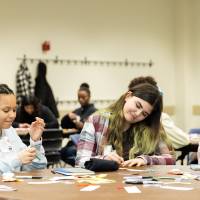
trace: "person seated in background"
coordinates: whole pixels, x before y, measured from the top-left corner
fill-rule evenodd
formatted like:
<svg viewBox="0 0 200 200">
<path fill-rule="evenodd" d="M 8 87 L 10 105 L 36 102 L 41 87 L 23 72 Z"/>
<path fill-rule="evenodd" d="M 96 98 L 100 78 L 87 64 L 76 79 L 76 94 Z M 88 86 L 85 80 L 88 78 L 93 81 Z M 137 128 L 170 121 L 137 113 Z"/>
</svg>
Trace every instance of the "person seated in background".
<svg viewBox="0 0 200 200">
<path fill-rule="evenodd" d="M 73 111 L 65 115 L 61 120 L 61 127 L 64 128 L 68 129 L 69 128 L 73 128 L 77 129 L 77 132 L 81 132 L 80 131 L 83 127 L 83 125 L 85 121 L 88 117 L 89 116 L 97 110 L 94 105 L 95 104 L 90 103 L 91 91 L 90 93 L 89 84 L 87 83 L 82 83 L 78 91 L 78 100 L 81 106 Z"/>
<path fill-rule="evenodd" d="M 0 173 L 13 172 L 19 171 L 23 170 L 28 171 L 36 169 L 41 169 L 46 168 L 47 162 L 42 144 L 41 136 L 44 129 L 45 124 L 43 119 L 37 118 L 31 123 L 29 131 L 30 137 L 30 146 L 28 147 L 22 142 L 20 138 L 17 134 L 15 129 L 11 125 L 15 118 L 16 114 L 16 98 L 12 90 L 5 84 L 0 84 Z"/>
<path fill-rule="evenodd" d="M 22 98 L 20 106 L 18 106 L 16 113 L 16 117 L 14 122 L 13 123 L 13 127 L 16 128 L 28 128 L 30 127 L 32 122 L 35 121 L 35 118 L 38 117 L 43 119 L 45 123 L 45 127 L 46 129 L 55 128 L 59 128 L 59 124 L 56 118 L 49 108 L 41 104 L 38 98 L 34 96 L 30 95 L 31 96 L 25 96 Z"/>
<path fill-rule="evenodd" d="M 87 162 L 94 158 L 98 159 L 111 160 L 117 162 L 119 166 L 126 167 L 149 165 L 168 165 L 175 164 L 175 160 L 172 154 L 173 150 L 161 125 L 160 118 L 162 111 L 162 95 L 158 89 L 158 88 L 148 83 L 142 83 L 130 88 L 127 92 L 126 92 L 112 105 L 106 109 L 97 112 L 91 115 L 85 124 L 81 132 L 77 151 L 76 164 L 82 167 L 86 167 Z M 112 147 L 110 151 L 106 150 L 108 146 Z"/>
<path fill-rule="evenodd" d="M 162 113 L 161 118 L 161 122 L 164 129 L 167 135 L 171 142 L 174 149 L 178 149 L 185 146 L 189 144 L 189 135 L 181 129 L 175 125 L 175 124 L 168 114 L 163 112 Z M 135 78 L 132 80 L 130 82 L 128 86 L 129 89 L 139 84 L 144 83 L 148 83 L 158 88 L 158 87 L 157 83 L 153 77 L 149 76 L 142 76 Z"/>
<path fill-rule="evenodd" d="M 90 91 L 89 84 L 87 83 L 82 83 L 78 91 L 78 100 L 81 106 L 73 111 L 65 115 L 61 120 L 61 127 L 65 129 L 74 128 L 78 134 L 74 134 L 70 136 L 71 141 L 61 150 L 61 156 L 62 160 L 69 164 L 73 166 L 75 165 L 76 149 L 76 147 L 79 137 L 80 132 L 83 127 L 84 123 L 90 115 L 96 111 L 97 110 L 94 105 L 95 104 L 90 103 L 91 92 Z"/>
</svg>

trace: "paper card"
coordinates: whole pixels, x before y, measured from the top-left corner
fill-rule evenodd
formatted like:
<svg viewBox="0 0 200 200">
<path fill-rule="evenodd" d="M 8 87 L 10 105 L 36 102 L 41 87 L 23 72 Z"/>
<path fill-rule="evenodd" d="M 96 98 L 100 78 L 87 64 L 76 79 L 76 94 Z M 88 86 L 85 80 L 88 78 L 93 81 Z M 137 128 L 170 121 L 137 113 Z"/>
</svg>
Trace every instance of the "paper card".
<svg viewBox="0 0 200 200">
<path fill-rule="evenodd" d="M 97 189 L 101 186 L 99 185 L 90 185 L 88 186 L 83 188 L 79 191 L 92 191 Z"/>
<path fill-rule="evenodd" d="M 53 177 L 48 180 L 53 181 L 67 180 L 74 180 L 78 178 L 74 176 L 56 176 L 54 177 Z"/>
<path fill-rule="evenodd" d="M 107 174 L 99 174 L 95 176 L 99 178 L 103 178 L 107 177 Z"/>
<path fill-rule="evenodd" d="M 136 172 L 155 172 L 155 170 L 153 169 L 133 169 L 130 168 L 126 169 L 127 171 Z"/>
<path fill-rule="evenodd" d="M 15 178 L 3 178 L 2 181 L 5 182 L 16 182 L 19 181 Z"/>
<path fill-rule="evenodd" d="M 177 168 L 173 168 L 175 169 L 171 169 L 168 173 L 174 175 L 183 175 L 184 172 L 181 170 Z"/>
<path fill-rule="evenodd" d="M 38 183 L 38 185 L 43 184 L 50 184 L 59 183 L 59 181 L 35 181 L 33 182 L 28 182 L 28 184 L 33 184 L 37 185 Z"/>
<path fill-rule="evenodd" d="M 96 185 L 101 184 L 113 183 L 117 181 L 113 180 L 101 178 L 93 177 L 95 178 L 90 178 L 86 179 L 82 178 L 84 179 L 77 180 L 77 182 L 82 183 L 87 183 Z"/>
<path fill-rule="evenodd" d="M 67 181 L 63 181 L 61 182 L 68 185 L 72 184 L 75 184 L 74 180 L 73 182 L 71 181 L 65 180 Z"/>
<path fill-rule="evenodd" d="M 193 188 L 191 187 L 182 187 L 168 186 L 160 186 L 160 188 L 167 189 L 177 190 L 186 191 L 193 190 Z"/>
<path fill-rule="evenodd" d="M 141 191 L 135 186 L 127 186 L 123 188 L 129 193 L 141 193 Z"/>
<path fill-rule="evenodd" d="M 4 185 L 0 185 L 0 191 L 14 191 L 18 189 L 14 188 Z"/>
</svg>

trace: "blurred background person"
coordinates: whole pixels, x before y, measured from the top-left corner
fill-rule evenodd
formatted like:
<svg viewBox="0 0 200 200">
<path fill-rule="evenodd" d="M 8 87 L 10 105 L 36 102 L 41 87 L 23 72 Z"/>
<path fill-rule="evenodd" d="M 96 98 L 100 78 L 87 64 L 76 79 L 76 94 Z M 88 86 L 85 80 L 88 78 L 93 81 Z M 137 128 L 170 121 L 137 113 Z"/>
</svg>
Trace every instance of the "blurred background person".
<svg viewBox="0 0 200 200">
<path fill-rule="evenodd" d="M 34 96 L 30 95 L 31 96 L 25 96 L 22 98 L 20 106 L 19 105 L 17 109 L 15 121 L 13 123 L 13 127 L 18 128 L 29 128 L 31 123 L 36 120 L 34 119 L 37 117 L 39 117 L 43 119 L 45 123 L 45 127 L 46 129 L 53 128 L 58 128 L 59 126 L 59 124 L 55 116 L 48 107 L 45 106 L 40 103 L 39 99 Z"/>
<path fill-rule="evenodd" d="M 81 130 L 82 130 L 84 123 L 90 115 L 96 111 L 97 110 L 94 105 L 95 104 L 90 103 L 91 92 L 90 91 L 89 84 L 87 83 L 82 83 L 78 91 L 78 100 L 81 106 L 73 111 L 65 115 L 61 120 L 61 127 L 67 129 L 72 128 L 76 130 L 77 134 L 74 134 L 70 136 L 70 140 L 66 146 L 61 150 L 61 156 L 62 160 L 69 164 L 73 166 L 75 165 L 75 160 L 77 148 L 76 146 L 78 142 Z"/>
<path fill-rule="evenodd" d="M 80 132 L 83 127 L 83 125 L 87 118 L 93 113 L 97 110 L 94 105 L 95 104 L 90 103 L 91 91 L 90 93 L 89 84 L 87 83 L 82 83 L 78 91 L 78 100 L 81 106 L 73 111 L 65 115 L 61 120 L 61 127 L 64 128 L 73 128 L 77 129 L 77 132 Z"/>
</svg>

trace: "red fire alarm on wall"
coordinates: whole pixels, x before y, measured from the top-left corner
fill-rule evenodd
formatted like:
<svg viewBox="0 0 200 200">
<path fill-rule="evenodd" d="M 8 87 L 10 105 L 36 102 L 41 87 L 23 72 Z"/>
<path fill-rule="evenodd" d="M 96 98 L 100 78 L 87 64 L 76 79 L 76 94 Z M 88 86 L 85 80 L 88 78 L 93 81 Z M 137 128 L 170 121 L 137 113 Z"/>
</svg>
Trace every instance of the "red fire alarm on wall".
<svg viewBox="0 0 200 200">
<path fill-rule="evenodd" d="M 44 41 L 42 44 L 42 51 L 45 52 L 49 51 L 51 46 L 50 45 L 50 41 Z"/>
</svg>

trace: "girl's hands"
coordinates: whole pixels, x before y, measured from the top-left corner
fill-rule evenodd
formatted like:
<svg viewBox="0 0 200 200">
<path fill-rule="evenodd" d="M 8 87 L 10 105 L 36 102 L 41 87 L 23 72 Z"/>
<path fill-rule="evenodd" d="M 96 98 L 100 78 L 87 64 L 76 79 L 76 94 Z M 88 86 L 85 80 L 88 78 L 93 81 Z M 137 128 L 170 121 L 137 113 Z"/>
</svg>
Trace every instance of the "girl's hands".
<svg viewBox="0 0 200 200">
<path fill-rule="evenodd" d="M 105 160 L 112 160 L 116 162 L 120 165 L 124 162 L 124 159 L 121 157 L 114 151 L 115 152 L 112 152 L 105 156 L 104 157 Z"/>
<path fill-rule="evenodd" d="M 19 160 L 20 160 L 22 164 L 28 164 L 32 162 L 36 155 L 36 149 L 33 147 L 28 147 L 28 148 L 22 151 L 18 154 Z"/>
<path fill-rule="evenodd" d="M 113 152 L 112 152 L 109 154 L 105 156 L 104 155 L 104 159 L 108 160 L 112 160 L 117 162 L 121 167 L 129 167 L 136 166 L 140 167 L 138 166 L 142 166 L 146 165 L 146 160 L 145 160 L 142 158 L 136 158 L 125 161 L 124 160 L 121 156 L 119 156 L 115 151 Z"/>
<path fill-rule="evenodd" d="M 30 127 L 29 133 L 31 138 L 33 141 L 37 141 L 41 139 L 42 132 L 44 131 L 45 124 L 43 119 L 42 119 L 38 117 L 36 117 L 36 121 L 32 122 L 31 126 Z"/>
<path fill-rule="evenodd" d="M 125 167 L 139 166 L 143 166 L 147 164 L 146 163 L 144 159 L 140 158 L 133 158 L 135 159 L 128 160 L 123 162 L 122 166 Z"/>
</svg>

